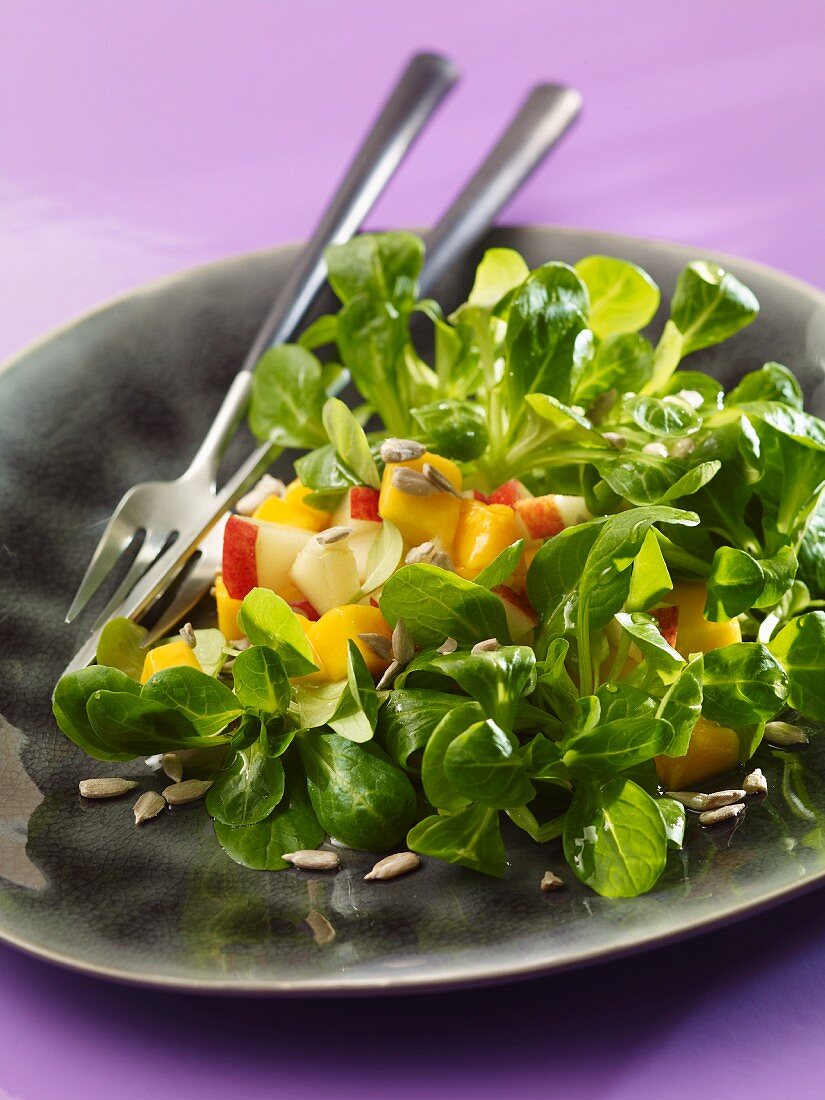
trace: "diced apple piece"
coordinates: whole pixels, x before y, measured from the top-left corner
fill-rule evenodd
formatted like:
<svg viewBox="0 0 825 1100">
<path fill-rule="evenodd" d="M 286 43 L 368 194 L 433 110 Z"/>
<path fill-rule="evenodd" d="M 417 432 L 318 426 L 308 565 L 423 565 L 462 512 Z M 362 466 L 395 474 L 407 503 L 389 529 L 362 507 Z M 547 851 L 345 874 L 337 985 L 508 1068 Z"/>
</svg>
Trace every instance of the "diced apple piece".
<svg viewBox="0 0 825 1100">
<path fill-rule="evenodd" d="M 681 757 L 656 756 L 655 761 L 658 778 L 666 790 L 684 790 L 722 773 L 732 770 L 738 764 L 740 747 L 739 739 L 735 731 L 700 717 L 692 731 L 687 754 Z"/>
<path fill-rule="evenodd" d="M 375 654 L 358 636 L 363 633 L 375 633 L 391 640 L 392 631 L 378 608 L 370 606 L 350 605 L 332 609 L 307 628 L 307 634 L 319 658 L 327 678 L 334 681 L 344 679 L 347 675 L 348 650 L 347 641 L 353 640 L 364 658 L 367 667 L 373 676 L 381 676 L 388 664 Z"/>
<path fill-rule="evenodd" d="M 365 579 L 367 571 L 367 562 L 370 551 L 380 531 L 380 525 L 363 520 L 363 527 L 357 529 L 354 535 L 349 538 L 349 544 L 356 561 L 359 579 L 362 584 Z"/>
<path fill-rule="evenodd" d="M 255 587 L 267 588 L 281 594 L 289 585 L 289 572 L 299 551 L 313 537 L 309 530 L 237 516 L 229 516 L 224 532 L 222 574 L 228 595 L 233 599 L 242 599 Z"/>
<path fill-rule="evenodd" d="M 193 649 L 182 638 L 147 651 L 141 676 L 141 683 L 145 684 L 150 677 L 161 670 L 176 667 L 186 666 L 201 670 L 201 666 L 195 655 Z"/>
<path fill-rule="evenodd" d="M 360 592 L 360 582 L 356 560 L 350 545 L 350 538 L 326 544 L 315 537 L 305 544 L 296 557 L 289 575 L 292 581 L 321 615 L 333 608 L 350 603 Z"/>
<path fill-rule="evenodd" d="M 426 451 L 420 458 L 401 463 L 387 463 L 383 474 L 379 505 L 380 515 L 395 524 L 408 544 L 414 547 L 429 540 L 437 540 L 441 548 L 450 553 L 459 517 L 460 498 L 446 491 L 420 497 L 403 492 L 394 485 L 392 479 L 394 470 L 401 466 L 421 472 L 425 464 L 431 465 L 445 475 L 456 490 L 460 492 L 462 483 L 461 472 L 452 461 Z"/>
<path fill-rule="evenodd" d="M 518 643 L 528 637 L 535 628 L 538 622 L 538 618 L 528 600 L 506 585 L 500 585 L 493 590 L 500 598 L 503 604 L 509 631 L 514 643 Z"/>
<path fill-rule="evenodd" d="M 352 527 L 359 521 L 376 523 L 381 523 L 381 516 L 379 512 L 379 490 L 366 486 L 357 486 L 350 489 L 344 496 L 333 515 L 333 525 L 342 525 Z"/>
<path fill-rule="evenodd" d="M 459 521 L 455 536 L 453 556 L 458 573 L 467 579 L 474 579 L 480 571 L 493 561 L 497 555 L 521 537 L 513 508 L 500 504 L 489 505 L 473 500 L 462 500 L 460 507 Z"/>
<path fill-rule="evenodd" d="M 542 496 L 515 501 L 514 508 L 528 538 L 533 539 L 542 539 L 555 536 L 568 527 L 582 523 L 592 518 L 582 497 L 557 494 L 550 494 Z"/>
<path fill-rule="evenodd" d="M 706 584 L 702 581 L 683 581 L 676 584 L 666 598 L 666 605 L 678 607 L 678 625 L 675 648 L 687 659 L 691 653 L 706 652 L 742 641 L 741 627 L 737 619 L 724 622 L 710 622 L 704 618 L 704 609 L 707 596 Z"/>
<path fill-rule="evenodd" d="M 533 496 L 522 483 L 516 479 L 511 479 L 501 485 L 492 492 L 489 497 L 489 503 L 494 504 L 503 504 L 514 508 L 517 501 L 531 498 Z"/>
<path fill-rule="evenodd" d="M 653 618 L 657 621 L 660 632 L 665 640 L 671 647 L 675 648 L 677 638 L 680 613 L 679 607 L 673 606 L 654 608 L 650 613 Z"/>
</svg>

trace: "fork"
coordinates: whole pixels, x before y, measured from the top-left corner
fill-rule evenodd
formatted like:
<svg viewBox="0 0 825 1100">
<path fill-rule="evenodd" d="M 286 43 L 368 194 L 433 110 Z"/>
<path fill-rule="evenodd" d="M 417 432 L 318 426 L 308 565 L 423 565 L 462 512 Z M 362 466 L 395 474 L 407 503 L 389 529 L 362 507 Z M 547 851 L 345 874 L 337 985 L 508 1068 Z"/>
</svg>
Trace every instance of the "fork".
<svg viewBox="0 0 825 1100">
<path fill-rule="evenodd" d="M 427 257 L 420 281 L 425 293 L 452 264 L 478 243 L 496 215 L 567 131 L 579 113 L 582 101 L 578 93 L 562 85 L 546 84 L 535 87 L 484 161 L 427 238 Z M 281 448 L 265 443 L 254 451 L 219 491 L 214 492 L 214 476 L 207 493 L 194 500 L 189 492 L 173 524 L 155 529 L 155 546 L 159 538 L 162 547 L 177 530 L 177 541 L 158 556 L 118 605 L 112 600 L 105 610 L 107 618 L 116 613 L 138 619 L 164 592 L 181 571 L 181 566 L 210 532 L 216 522 L 268 467 Z M 196 601 L 214 578 L 216 540 L 213 536 L 158 624 L 168 628 Z M 93 660 L 100 631 L 97 626 L 68 666 L 66 673 L 84 666 Z M 101 548 L 124 503 L 120 504 L 89 567 L 99 568 Z M 116 548 L 105 561 L 107 572 L 121 552 Z M 133 526 L 126 531 L 134 538 L 139 529 Z M 186 524 L 180 523 L 180 514 L 187 515 Z M 237 405 L 242 413 L 246 400 Z M 247 362 L 255 365 L 250 353 Z M 151 636 L 159 636 L 157 626 Z"/>
<path fill-rule="evenodd" d="M 100 539 L 65 618 L 69 623 L 79 614 L 141 531 L 144 538 L 130 567 L 95 624 L 95 628 L 106 621 L 167 544 L 179 532 L 181 515 L 193 520 L 193 508 L 199 517 L 201 501 L 209 511 L 222 455 L 240 423 L 248 403 L 254 366 L 266 348 L 289 339 L 325 280 L 324 251 L 331 244 L 347 240 L 356 231 L 432 114 L 457 80 L 457 71 L 450 60 L 427 52 L 412 57 L 347 172 L 309 242 L 305 246 L 270 311 L 189 467 L 174 481 L 141 482 L 128 490 L 116 507 Z"/>
</svg>

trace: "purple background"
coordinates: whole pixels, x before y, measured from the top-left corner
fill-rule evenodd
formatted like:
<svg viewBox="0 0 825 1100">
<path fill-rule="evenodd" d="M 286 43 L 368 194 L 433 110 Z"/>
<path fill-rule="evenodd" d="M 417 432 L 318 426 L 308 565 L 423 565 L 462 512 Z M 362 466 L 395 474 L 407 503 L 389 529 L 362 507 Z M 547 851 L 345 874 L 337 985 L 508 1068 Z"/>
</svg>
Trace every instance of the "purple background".
<svg viewBox="0 0 825 1100">
<path fill-rule="evenodd" d="M 415 48 L 439 48 L 455 58 L 466 77 L 374 214 L 372 225 L 425 224 L 434 218 L 534 80 L 557 78 L 575 84 L 585 95 L 586 115 L 576 132 L 512 204 L 506 220 L 579 225 L 683 241 L 758 258 L 825 288 L 823 195 L 825 84 L 825 13 L 820 0 L 604 0 L 451 0 L 319 2 L 59 2 L 28 5 L 0 0 L 0 358 L 76 313 L 149 279 L 222 256 L 304 237 L 403 58 Z M 688 944 L 589 970 L 498 990 L 389 1001 L 326 1002 L 217 1001 L 122 989 L 56 970 L 0 948 L 0 1100 L 144 1096 L 155 1089 L 183 1097 L 311 1096 L 329 1091 L 338 1098 L 511 1095 L 613 1097 L 728 1095 L 821 1094 L 825 1015 L 824 892 Z"/>
</svg>

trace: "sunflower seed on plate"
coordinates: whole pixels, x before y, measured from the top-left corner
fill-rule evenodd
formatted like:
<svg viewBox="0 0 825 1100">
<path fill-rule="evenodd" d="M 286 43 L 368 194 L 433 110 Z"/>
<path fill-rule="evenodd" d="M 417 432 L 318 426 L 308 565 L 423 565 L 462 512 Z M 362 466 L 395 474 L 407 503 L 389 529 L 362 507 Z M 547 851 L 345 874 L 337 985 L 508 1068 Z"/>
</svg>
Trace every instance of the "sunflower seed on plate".
<svg viewBox="0 0 825 1100">
<path fill-rule="evenodd" d="M 736 819 L 744 813 L 746 808 L 744 804 L 740 802 L 704 811 L 699 816 L 699 823 L 704 826 L 710 826 Z"/>
<path fill-rule="evenodd" d="M 354 533 L 352 528 L 344 526 L 333 526 L 321 532 L 315 536 L 316 542 L 323 546 L 331 545 L 348 538 Z"/>
<path fill-rule="evenodd" d="M 415 645 L 403 618 L 399 618 L 392 633 L 392 656 L 400 665 L 407 665 L 415 656 Z"/>
<path fill-rule="evenodd" d="M 479 642 L 474 645 L 471 650 L 471 654 L 476 654 L 490 652 L 494 652 L 500 649 L 501 646 L 497 639 L 491 638 Z"/>
<path fill-rule="evenodd" d="M 621 450 L 625 448 L 627 444 L 626 436 L 616 432 L 603 432 L 603 437 L 614 449 Z"/>
<path fill-rule="evenodd" d="M 79 786 L 79 795 L 89 799 L 101 799 L 117 797 L 124 794 L 138 786 L 138 781 L 132 781 L 121 778 L 94 778 L 80 781 Z"/>
<path fill-rule="evenodd" d="M 782 721 L 771 721 L 766 724 L 765 731 L 765 738 L 769 743 L 780 746 L 788 746 L 808 743 L 808 736 L 802 728 L 796 725 Z"/>
<path fill-rule="evenodd" d="M 376 686 L 376 690 L 388 690 L 394 682 L 395 678 L 401 670 L 401 665 L 395 660 L 393 660 L 383 674 Z"/>
<path fill-rule="evenodd" d="M 392 854 L 378 861 L 364 877 L 365 881 L 387 881 L 417 869 L 421 864 L 420 857 L 412 852 L 406 851 Z"/>
<path fill-rule="evenodd" d="M 749 795 L 762 795 L 767 794 L 768 788 L 767 780 L 761 770 L 757 768 L 745 777 L 743 784 L 744 791 Z"/>
<path fill-rule="evenodd" d="M 543 876 L 540 883 L 540 890 L 544 893 L 554 891 L 564 887 L 564 880 L 551 871 L 547 871 Z"/>
<path fill-rule="evenodd" d="M 283 481 L 266 473 L 251 490 L 238 501 L 235 507 L 237 512 L 242 515 L 251 515 L 265 500 L 271 496 L 283 497 L 286 488 Z"/>
<path fill-rule="evenodd" d="M 162 793 L 167 802 L 171 805 L 183 805 L 197 800 L 203 797 L 212 785 L 212 781 L 207 781 L 196 779 L 190 779 L 179 783 L 175 783 L 165 788 Z"/>
<path fill-rule="evenodd" d="M 336 937 L 336 932 L 329 920 L 316 910 L 310 909 L 303 921 L 308 925 L 316 944 L 323 947 L 334 941 Z"/>
<path fill-rule="evenodd" d="M 669 456 L 675 458 L 679 459 L 688 457 L 695 449 L 695 441 L 689 437 L 684 437 L 674 442 L 670 447 Z"/>
<path fill-rule="evenodd" d="M 433 541 L 427 541 L 411 549 L 407 554 L 405 558 L 405 563 L 410 564 L 429 563 L 435 550 L 435 545 Z"/>
<path fill-rule="evenodd" d="M 384 636 L 376 633 L 368 632 L 358 634 L 358 638 L 377 656 L 381 659 L 388 662 L 392 660 L 392 646 L 390 640 Z"/>
<path fill-rule="evenodd" d="M 399 466 L 392 471 L 392 485 L 404 494 L 420 497 L 427 497 L 435 495 L 438 491 L 434 485 L 420 472 L 404 466 Z"/>
<path fill-rule="evenodd" d="M 742 801 L 747 793 L 742 789 L 730 789 L 711 793 L 676 791 L 667 791 L 666 796 L 681 803 L 685 807 L 695 811 L 711 810 Z"/>
<path fill-rule="evenodd" d="M 458 647 L 458 643 L 454 638 L 448 637 L 437 650 L 437 652 L 443 655 L 448 655 L 456 651 Z"/>
<path fill-rule="evenodd" d="M 425 463 L 422 471 L 425 477 L 434 487 L 440 491 L 449 493 L 461 499 L 461 493 L 455 488 L 450 480 L 436 467 L 429 463 Z"/>
<path fill-rule="evenodd" d="M 138 799 L 133 808 L 135 820 L 135 824 L 139 825 L 145 821 L 155 818 L 166 807 L 166 800 L 162 795 L 155 791 L 145 791 Z"/>
<path fill-rule="evenodd" d="M 666 446 L 660 442 L 654 441 L 644 445 L 642 449 L 642 453 L 665 458 L 669 457 L 668 451 Z"/>
<path fill-rule="evenodd" d="M 164 753 L 161 759 L 161 766 L 166 776 L 176 783 L 180 783 L 183 775 L 183 763 L 180 757 L 174 752 Z"/>
<path fill-rule="evenodd" d="M 382 443 L 380 450 L 380 457 L 384 463 L 399 463 L 417 459 L 427 452 L 424 445 L 416 441 L 407 439 L 389 438 Z"/>
<path fill-rule="evenodd" d="M 192 626 L 191 622 L 186 622 L 179 632 L 181 637 L 189 648 L 195 649 L 197 643 L 194 629 Z"/>
<path fill-rule="evenodd" d="M 324 850 L 299 850 L 291 853 L 284 853 L 281 858 L 297 868 L 304 870 L 328 871 L 337 870 L 340 866 L 340 859 L 337 853 Z"/>
</svg>

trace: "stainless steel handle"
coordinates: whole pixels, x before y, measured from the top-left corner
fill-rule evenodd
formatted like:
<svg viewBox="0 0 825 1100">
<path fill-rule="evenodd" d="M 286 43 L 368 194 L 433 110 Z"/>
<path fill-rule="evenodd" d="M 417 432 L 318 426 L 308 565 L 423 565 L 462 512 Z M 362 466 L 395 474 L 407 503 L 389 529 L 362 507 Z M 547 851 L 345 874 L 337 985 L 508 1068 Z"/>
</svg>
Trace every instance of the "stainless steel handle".
<svg viewBox="0 0 825 1100">
<path fill-rule="evenodd" d="M 421 282 L 423 290 L 428 292 L 458 259 L 478 244 L 499 212 L 564 135 L 578 116 L 582 101 L 579 93 L 563 85 L 545 84 L 534 88 L 479 168 L 427 237 L 427 254 Z"/>
<path fill-rule="evenodd" d="M 202 444 L 185 474 L 214 480 L 224 449 L 234 433 L 248 402 L 254 366 L 267 347 L 289 340 L 327 277 L 323 254 L 329 245 L 346 241 L 353 235 L 391 178 L 427 122 L 458 78 L 458 71 L 449 59 L 433 53 L 420 53 L 410 60 L 342 180 L 312 236 L 291 267 L 289 275 L 246 356 L 238 377 L 224 399 Z"/>
</svg>

